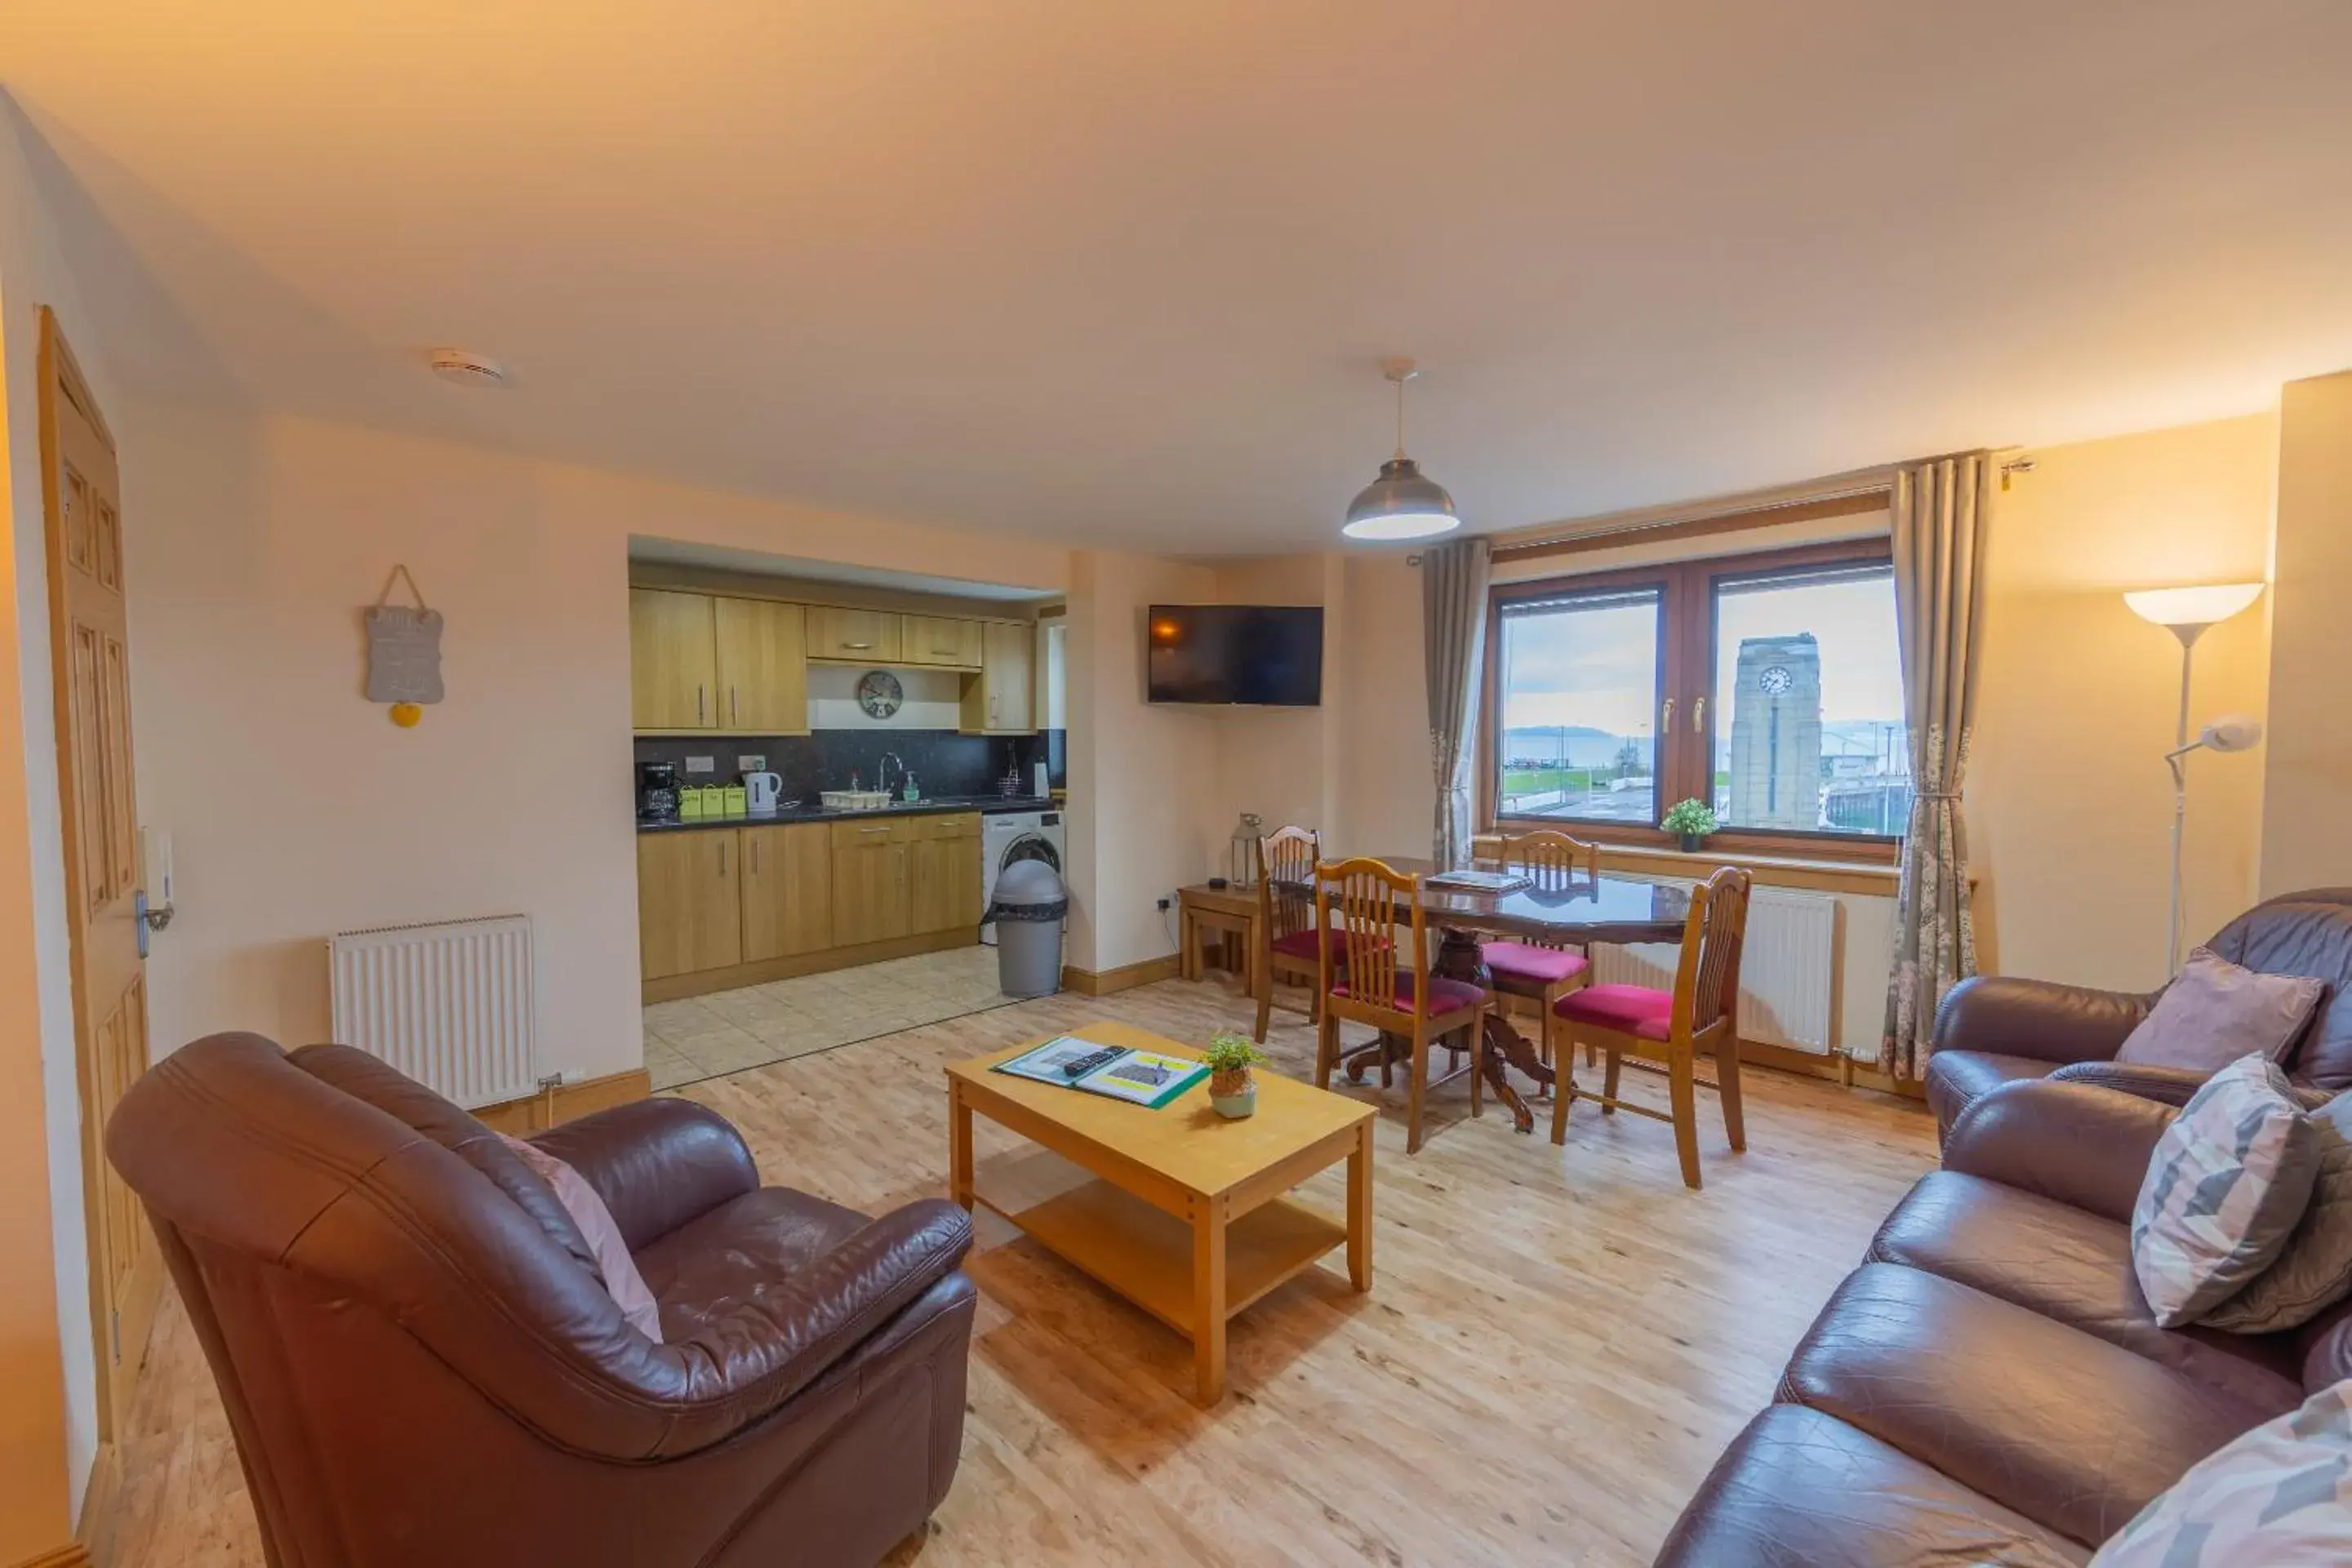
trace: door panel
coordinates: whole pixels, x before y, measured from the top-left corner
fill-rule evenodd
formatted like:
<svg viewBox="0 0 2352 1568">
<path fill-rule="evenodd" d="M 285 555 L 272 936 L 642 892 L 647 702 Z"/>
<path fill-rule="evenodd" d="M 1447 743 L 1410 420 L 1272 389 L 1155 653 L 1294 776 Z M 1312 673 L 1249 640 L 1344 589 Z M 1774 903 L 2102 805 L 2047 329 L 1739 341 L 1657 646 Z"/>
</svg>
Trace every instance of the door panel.
<svg viewBox="0 0 2352 1568">
<path fill-rule="evenodd" d="M 745 860 L 742 894 L 743 961 L 752 962 L 819 951 L 833 945 L 833 869 L 827 825 L 820 823 L 751 827 L 740 831 Z"/>
<path fill-rule="evenodd" d="M 122 1430 L 162 1290 L 161 1255 L 136 1198 L 103 1155 L 99 1136 L 118 1102 L 148 1067 L 148 1020 L 137 902 L 140 876 L 125 586 L 127 578 L 116 454 L 112 441 L 52 315 L 41 312 L 39 410 L 46 554 L 74 1016 L 92 1316 L 99 1373 L 100 1441 L 112 1443 Z"/>
<path fill-rule="evenodd" d="M 977 932 L 982 908 L 980 849 L 976 837 L 927 839 L 908 846 L 911 930 L 919 935 L 963 927 Z"/>
<path fill-rule="evenodd" d="M 797 604 L 726 598 L 714 601 L 719 690 L 716 722 L 725 729 L 764 735 L 809 733 L 804 610 Z"/>
<path fill-rule="evenodd" d="M 837 833 L 832 846 L 833 907 L 832 945 L 842 947 L 908 936 L 910 926 L 907 868 L 908 846 L 893 839 L 885 831 L 845 841 Z"/>
<path fill-rule="evenodd" d="M 638 853 L 641 977 L 651 979 L 731 966 L 741 961 L 739 836 L 734 830 L 710 829 L 640 833 Z"/>
<path fill-rule="evenodd" d="M 966 619 L 908 614 L 903 619 L 902 647 L 904 664 L 970 669 L 981 667 L 983 656 L 982 622 Z"/>
<path fill-rule="evenodd" d="M 630 604 L 633 724 L 638 729 L 713 728 L 719 727 L 712 600 L 706 595 L 632 588 Z"/>
<path fill-rule="evenodd" d="M 898 613 L 820 605 L 810 609 L 808 643 L 809 657 L 881 664 L 901 663 L 903 617 Z"/>
</svg>

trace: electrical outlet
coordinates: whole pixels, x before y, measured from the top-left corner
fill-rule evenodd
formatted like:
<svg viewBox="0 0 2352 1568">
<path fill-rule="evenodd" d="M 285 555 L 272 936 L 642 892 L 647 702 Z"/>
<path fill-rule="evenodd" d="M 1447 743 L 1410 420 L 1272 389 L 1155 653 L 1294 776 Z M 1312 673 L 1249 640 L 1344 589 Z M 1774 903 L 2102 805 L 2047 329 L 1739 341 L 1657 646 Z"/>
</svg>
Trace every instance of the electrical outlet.
<svg viewBox="0 0 2352 1568">
<path fill-rule="evenodd" d="M 767 759 L 763 754 L 744 754 L 738 756 L 738 771 L 743 773 L 763 772 L 767 770 Z"/>
<path fill-rule="evenodd" d="M 1156 909 L 1162 913 L 1168 912 L 1171 907 L 1172 901 L 1168 897 L 1162 896 L 1156 899 Z"/>
<path fill-rule="evenodd" d="M 685 758 L 685 771 L 688 775 L 710 774 L 715 771 L 715 758 L 708 756 L 689 756 Z"/>
</svg>

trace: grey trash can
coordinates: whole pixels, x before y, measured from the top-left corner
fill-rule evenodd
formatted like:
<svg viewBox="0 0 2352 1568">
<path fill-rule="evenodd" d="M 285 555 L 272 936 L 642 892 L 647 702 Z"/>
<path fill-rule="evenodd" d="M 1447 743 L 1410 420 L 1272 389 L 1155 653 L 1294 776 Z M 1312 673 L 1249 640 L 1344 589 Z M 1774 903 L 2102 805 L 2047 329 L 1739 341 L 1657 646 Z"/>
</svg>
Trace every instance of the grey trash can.
<svg viewBox="0 0 2352 1568">
<path fill-rule="evenodd" d="M 983 914 L 983 922 L 996 924 L 1001 991 L 1014 998 L 1051 995 L 1060 989 L 1062 933 L 1068 908 L 1067 890 L 1053 867 L 1040 861 L 1022 861 L 1005 868 L 997 880 L 992 902 Z"/>
</svg>

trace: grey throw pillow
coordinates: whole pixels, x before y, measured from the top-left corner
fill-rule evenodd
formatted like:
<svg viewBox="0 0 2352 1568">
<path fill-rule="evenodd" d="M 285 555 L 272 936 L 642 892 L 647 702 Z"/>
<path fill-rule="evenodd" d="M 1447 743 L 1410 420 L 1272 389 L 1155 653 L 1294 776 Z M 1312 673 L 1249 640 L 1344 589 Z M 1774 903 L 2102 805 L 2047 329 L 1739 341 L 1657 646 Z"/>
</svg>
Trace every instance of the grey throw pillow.
<svg viewBox="0 0 2352 1568">
<path fill-rule="evenodd" d="M 2306 1116 L 2317 1144 L 2316 1177 L 2304 1217 L 2270 1268 L 2200 1320 L 2210 1326 L 2243 1333 L 2272 1333 L 2297 1327 L 2352 1293 L 2352 1094 L 2340 1094 Z"/>
<path fill-rule="evenodd" d="M 2169 1328 L 2191 1322 L 2240 1291 L 2274 1261 L 2305 1211 L 2316 1176 L 2317 1137 L 2278 1066 L 2252 1052 L 2212 1075 L 2166 1129 L 2158 1143 L 2133 1211 L 2131 1235 L 2135 1274 L 2159 1325 Z"/>
<path fill-rule="evenodd" d="M 2280 1061 L 2301 1037 L 2327 988 L 2324 980 L 2307 977 L 2265 974 L 2244 968 L 2200 946 L 2190 954 L 2181 972 L 2117 1051 L 2116 1062 L 2212 1071 L 2253 1051 Z"/>
</svg>

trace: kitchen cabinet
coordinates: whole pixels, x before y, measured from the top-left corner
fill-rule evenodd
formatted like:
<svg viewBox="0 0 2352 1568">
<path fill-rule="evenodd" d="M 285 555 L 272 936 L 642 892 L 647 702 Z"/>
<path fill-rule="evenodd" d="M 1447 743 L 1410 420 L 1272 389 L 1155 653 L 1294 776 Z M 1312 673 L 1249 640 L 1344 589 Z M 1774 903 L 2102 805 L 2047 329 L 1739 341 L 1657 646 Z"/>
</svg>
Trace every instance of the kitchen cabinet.
<svg viewBox="0 0 2352 1568">
<path fill-rule="evenodd" d="M 714 724 L 724 729 L 762 735 L 807 734 L 810 730 L 807 693 L 806 611 L 799 604 L 721 597 L 713 600 L 716 664 L 713 706 Z"/>
<path fill-rule="evenodd" d="M 915 819 L 910 825 L 915 831 L 907 847 L 910 931 L 919 935 L 964 928 L 976 931 L 982 913 L 982 874 L 979 814 L 971 813 Z"/>
<path fill-rule="evenodd" d="M 730 966 L 743 961 L 739 881 L 741 875 L 739 834 L 731 829 L 643 833 L 638 836 L 638 894 L 642 976 L 647 980 Z"/>
<path fill-rule="evenodd" d="M 903 827 L 908 819 L 868 822 L 850 821 L 831 822 L 832 946 L 848 946 L 907 936 L 911 932 L 908 874 L 908 846 Z"/>
<path fill-rule="evenodd" d="M 1034 732 L 1034 627 L 1027 622 L 982 622 L 982 666 L 980 674 L 967 683 L 962 698 L 960 731 L 969 734 L 1025 734 Z"/>
<path fill-rule="evenodd" d="M 637 729 L 708 728 L 717 724 L 715 700 L 717 675 L 713 601 L 707 595 L 634 588 L 630 593 L 633 723 Z"/>
<path fill-rule="evenodd" d="M 983 622 L 968 619 L 908 614 L 902 617 L 902 662 L 909 665 L 979 669 L 983 665 Z"/>
<path fill-rule="evenodd" d="M 821 951 L 833 946 L 833 882 L 829 824 L 820 822 L 750 827 L 739 830 L 743 862 L 740 890 L 742 962 L 751 963 Z"/>
<path fill-rule="evenodd" d="M 900 613 L 829 606 L 811 606 L 808 614 L 808 658 L 885 664 L 903 663 L 903 618 Z"/>
</svg>

